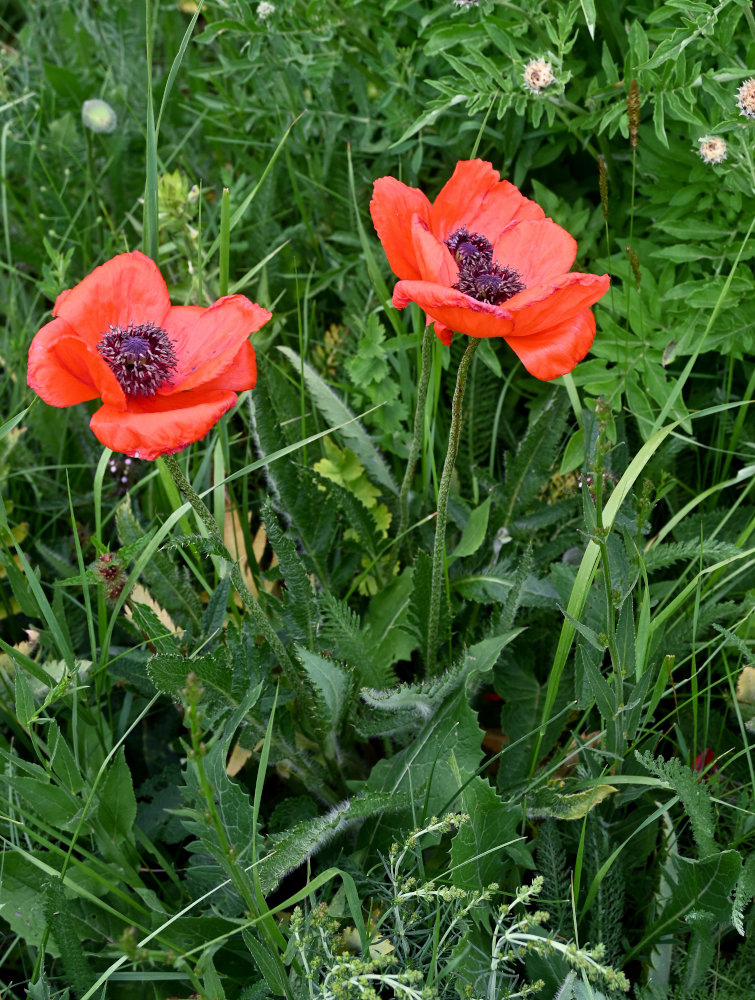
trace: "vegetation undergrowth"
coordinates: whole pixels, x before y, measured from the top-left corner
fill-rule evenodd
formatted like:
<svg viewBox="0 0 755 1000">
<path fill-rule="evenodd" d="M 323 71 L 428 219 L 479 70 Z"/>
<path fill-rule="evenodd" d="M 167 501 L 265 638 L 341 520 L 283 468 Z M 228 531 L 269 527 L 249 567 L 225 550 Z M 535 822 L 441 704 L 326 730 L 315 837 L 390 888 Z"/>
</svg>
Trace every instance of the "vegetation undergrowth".
<svg viewBox="0 0 755 1000">
<path fill-rule="evenodd" d="M 9 998 L 485 998 L 747 1000 L 755 994 L 755 502 L 754 228 L 755 18 L 748 0 L 527 3 L 409 0 L 292 3 L 11 0 L 0 17 L 0 356 L 2 403 L 0 422 L 0 993 Z M 592 308 L 598 329 L 587 359 L 552 381 L 531 376 L 502 337 L 438 339 L 419 306 L 393 307 L 393 275 L 369 217 L 374 180 L 390 176 L 435 198 L 459 161 L 485 160 L 577 240 L 579 273 L 611 276 L 611 288 Z M 175 306 L 206 306 L 229 294 L 259 302 L 255 387 L 188 448 L 146 460 L 102 446 L 88 424 L 99 403 L 49 407 L 26 386 L 28 348 L 59 296 L 103 263 L 140 249 L 158 265 Z"/>
</svg>

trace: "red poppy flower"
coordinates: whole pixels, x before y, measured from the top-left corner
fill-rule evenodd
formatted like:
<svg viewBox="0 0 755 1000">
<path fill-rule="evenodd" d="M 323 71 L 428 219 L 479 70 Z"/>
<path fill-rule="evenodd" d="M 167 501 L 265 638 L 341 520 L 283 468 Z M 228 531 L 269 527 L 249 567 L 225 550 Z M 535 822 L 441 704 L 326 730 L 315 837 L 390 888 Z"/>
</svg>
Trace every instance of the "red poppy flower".
<svg viewBox="0 0 755 1000">
<path fill-rule="evenodd" d="M 595 319 L 589 307 L 607 292 L 609 276 L 570 272 L 577 253 L 576 241 L 565 229 L 545 217 L 542 209 L 496 172 L 489 162 L 476 160 L 460 162 L 432 205 L 422 192 L 388 176 L 376 180 L 370 208 L 372 219 L 391 266 L 399 279 L 393 293 L 393 305 L 403 309 L 411 300 L 421 305 L 443 343 L 450 344 L 453 330 L 476 337 L 503 337 L 532 375 L 547 381 L 569 372 L 587 354 L 595 335 Z"/>
<path fill-rule="evenodd" d="M 256 358 L 248 337 L 271 318 L 270 312 L 240 295 L 225 296 L 207 308 L 195 306 L 171 306 L 165 283 L 155 263 L 139 251 L 118 255 L 96 269 L 72 289 L 60 293 L 53 309 L 54 319 L 39 330 L 30 345 L 27 383 L 48 404 L 63 407 L 98 398 L 104 403 L 93 415 L 89 424 L 97 438 L 110 449 L 147 460 L 181 450 L 204 436 L 226 411 L 237 403 L 237 392 L 254 387 L 256 380 Z"/>
<path fill-rule="evenodd" d="M 706 771 L 703 776 L 707 782 L 709 778 L 710 774 L 718 772 L 715 753 L 712 748 L 706 747 L 703 752 L 696 756 L 693 765 L 693 769 L 698 772 Z"/>
</svg>

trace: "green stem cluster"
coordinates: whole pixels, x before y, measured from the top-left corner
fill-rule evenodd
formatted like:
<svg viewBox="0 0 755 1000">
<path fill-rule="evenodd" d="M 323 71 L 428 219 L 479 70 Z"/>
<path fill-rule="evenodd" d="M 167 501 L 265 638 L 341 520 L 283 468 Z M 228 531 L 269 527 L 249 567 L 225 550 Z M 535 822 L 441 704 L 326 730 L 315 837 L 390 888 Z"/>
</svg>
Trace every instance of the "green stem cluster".
<svg viewBox="0 0 755 1000">
<path fill-rule="evenodd" d="M 298 675 L 295 665 L 269 620 L 264 613 L 259 603 L 246 585 L 238 563 L 231 561 L 230 579 L 233 586 L 240 596 L 245 609 L 250 613 L 260 634 L 266 639 L 286 676 L 295 683 Z M 174 455 L 165 455 L 163 460 L 176 485 L 189 502 L 207 530 L 210 537 L 224 547 L 224 542 L 217 524 L 211 513 L 201 498 L 184 475 Z"/>
<path fill-rule="evenodd" d="M 408 495 L 420 453 L 423 438 L 424 420 L 428 386 L 431 372 L 432 350 L 434 339 L 434 333 L 432 325 L 427 325 L 425 329 L 422 344 L 420 377 L 417 388 L 417 400 L 414 420 L 413 435 L 404 475 L 399 494 L 399 521 L 396 539 L 399 544 L 407 526 L 408 514 Z"/>
<path fill-rule="evenodd" d="M 453 471 L 459 443 L 463 400 L 469 368 L 475 353 L 481 342 L 479 338 L 471 338 L 459 366 L 452 404 L 451 424 L 448 447 L 439 485 L 438 492 L 436 529 L 432 563 L 431 593 L 428 626 L 426 674 L 431 675 L 436 672 L 436 652 L 444 572 L 445 540 L 448 499 Z"/>
</svg>

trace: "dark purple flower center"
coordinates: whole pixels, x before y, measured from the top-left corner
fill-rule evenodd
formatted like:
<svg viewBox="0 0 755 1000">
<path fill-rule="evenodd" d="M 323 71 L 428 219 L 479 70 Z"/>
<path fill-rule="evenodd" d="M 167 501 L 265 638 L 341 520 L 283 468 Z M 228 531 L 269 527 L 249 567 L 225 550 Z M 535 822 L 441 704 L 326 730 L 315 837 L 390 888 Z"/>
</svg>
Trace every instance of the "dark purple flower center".
<svg viewBox="0 0 755 1000">
<path fill-rule="evenodd" d="M 126 327 L 110 326 L 97 345 L 97 350 L 113 372 L 125 394 L 130 397 L 152 397 L 164 383 L 170 384 L 172 372 L 178 366 L 175 352 L 167 332 L 153 323 L 149 322 L 141 325 L 130 324 Z"/>
<path fill-rule="evenodd" d="M 449 235 L 445 241 L 446 245 L 454 257 L 459 270 L 458 280 L 452 287 L 481 301 L 493 304 L 500 304 L 526 288 L 521 279 L 519 273 L 513 268 L 502 266 L 493 260 L 493 246 L 486 237 L 475 233 L 470 233 L 464 226 Z"/>
</svg>

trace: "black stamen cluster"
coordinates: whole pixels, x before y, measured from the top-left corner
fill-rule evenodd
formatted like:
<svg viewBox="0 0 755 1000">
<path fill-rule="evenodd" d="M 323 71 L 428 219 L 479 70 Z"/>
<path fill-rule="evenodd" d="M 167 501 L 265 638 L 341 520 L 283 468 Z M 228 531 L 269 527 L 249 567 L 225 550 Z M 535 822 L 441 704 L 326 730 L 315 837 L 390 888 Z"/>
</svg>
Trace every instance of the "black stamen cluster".
<svg viewBox="0 0 755 1000">
<path fill-rule="evenodd" d="M 458 280 L 452 287 L 481 301 L 493 304 L 500 304 L 526 288 L 516 269 L 500 265 L 493 260 L 493 247 L 486 237 L 468 231 L 464 226 L 449 235 L 445 242 L 457 263 L 459 271 Z"/>
<path fill-rule="evenodd" d="M 152 397 L 164 383 L 170 383 L 171 374 L 177 366 L 175 351 L 166 331 L 152 323 L 140 324 L 124 327 L 111 325 L 97 345 L 97 350 L 113 372 L 126 395 L 132 397 Z"/>
<path fill-rule="evenodd" d="M 470 233 L 464 226 L 454 232 L 444 241 L 460 267 L 465 264 L 481 258 L 486 258 L 492 260 L 493 248 L 491 244 L 485 236 L 475 233 Z"/>
</svg>

